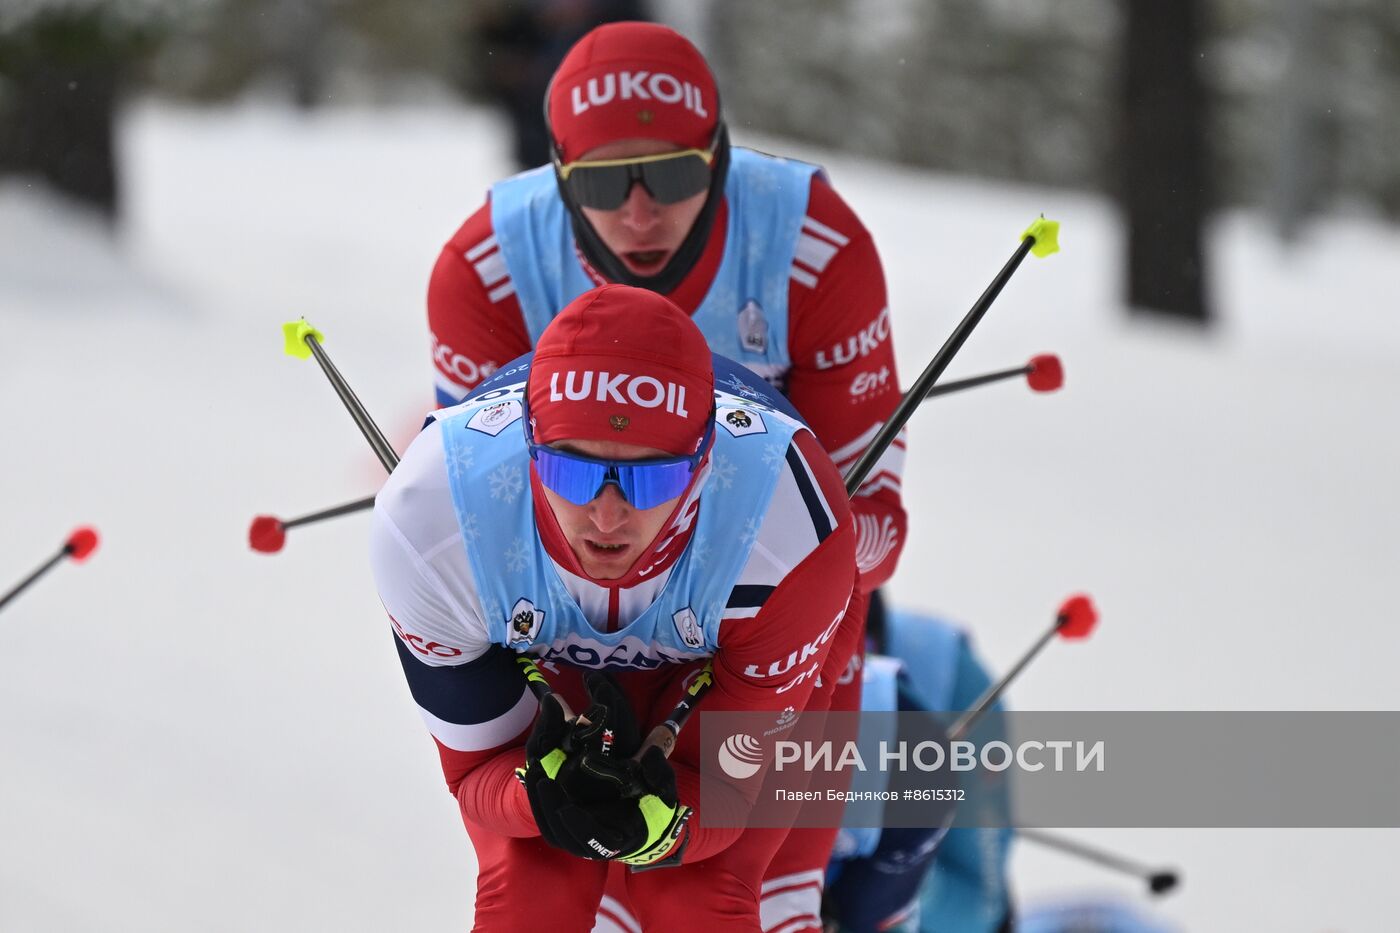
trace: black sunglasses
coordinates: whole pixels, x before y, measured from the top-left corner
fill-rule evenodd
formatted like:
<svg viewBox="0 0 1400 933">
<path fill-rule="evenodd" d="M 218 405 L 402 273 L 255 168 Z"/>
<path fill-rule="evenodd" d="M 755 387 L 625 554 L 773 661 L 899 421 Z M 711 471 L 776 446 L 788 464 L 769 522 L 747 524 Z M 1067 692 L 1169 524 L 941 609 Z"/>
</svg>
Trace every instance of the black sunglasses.
<svg viewBox="0 0 1400 933">
<path fill-rule="evenodd" d="M 640 182 L 659 204 L 673 204 L 704 192 L 710 185 L 710 170 L 715 158 L 714 150 L 692 149 L 645 156 L 602 160 L 580 160 L 564 164 L 555 161 L 557 175 L 576 203 L 583 207 L 600 210 L 617 210 L 625 202 L 634 183 Z"/>
</svg>

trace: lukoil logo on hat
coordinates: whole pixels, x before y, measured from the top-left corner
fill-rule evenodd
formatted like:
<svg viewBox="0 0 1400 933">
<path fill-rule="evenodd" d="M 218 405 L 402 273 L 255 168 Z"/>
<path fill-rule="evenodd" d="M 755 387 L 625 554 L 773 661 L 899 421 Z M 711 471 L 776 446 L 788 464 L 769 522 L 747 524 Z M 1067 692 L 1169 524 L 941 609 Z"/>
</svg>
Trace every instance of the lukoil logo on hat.
<svg viewBox="0 0 1400 933">
<path fill-rule="evenodd" d="M 600 107 L 615 101 L 642 100 L 673 104 L 679 103 L 698 117 L 710 118 L 701 88 L 665 72 L 631 71 L 624 70 L 592 77 L 571 87 L 569 93 L 573 116 L 578 116 L 592 107 Z"/>
<path fill-rule="evenodd" d="M 554 371 L 550 376 L 550 401 L 578 401 L 586 399 L 592 394 L 595 383 L 597 387 L 595 401 L 616 403 L 622 405 L 634 404 L 643 408 L 656 408 L 664 406 L 665 411 L 683 418 L 689 418 L 689 412 L 686 408 L 686 386 L 672 381 L 663 382 L 651 376 L 622 373 L 596 372 L 591 370 L 577 371 L 571 369 L 564 372 Z M 561 375 L 563 382 L 562 391 L 560 385 Z"/>
</svg>

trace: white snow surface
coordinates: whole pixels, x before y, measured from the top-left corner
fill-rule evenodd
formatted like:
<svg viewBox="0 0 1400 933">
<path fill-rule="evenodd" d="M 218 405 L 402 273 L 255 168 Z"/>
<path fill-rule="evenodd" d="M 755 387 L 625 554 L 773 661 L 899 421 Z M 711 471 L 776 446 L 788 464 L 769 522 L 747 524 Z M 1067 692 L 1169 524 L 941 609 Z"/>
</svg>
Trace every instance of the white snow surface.
<svg viewBox="0 0 1400 933">
<path fill-rule="evenodd" d="M 486 112 L 448 107 L 328 110 L 305 117 L 266 102 L 208 111 L 143 100 L 124 114 L 127 218 L 117 232 L 22 179 L 0 183 L 0 417 L 5 455 L 0 588 L 49 556 L 76 524 L 96 524 L 104 544 L 84 566 L 63 565 L 0 613 L 0 923 L 2 931 L 465 929 L 472 912 L 474 860 L 428 736 L 409 699 L 367 569 L 364 514 L 292 532 L 280 556 L 250 553 L 245 530 L 255 513 L 293 516 L 371 493 L 383 473 L 314 364 L 283 355 L 279 325 L 304 314 L 327 334 L 326 349 L 398 446 L 406 444 L 432 397 L 423 294 L 438 248 L 508 167 L 504 123 Z M 1078 193 L 967 181 L 757 139 L 738 131 L 736 140 L 821 161 L 873 232 L 885 260 L 903 385 L 913 380 L 1040 212 L 1063 222 L 1061 255 L 1026 260 L 946 378 L 1018 364 L 1039 351 L 1063 356 L 1068 386 L 1047 397 L 1010 383 L 932 402 L 914 418 L 905 493 L 913 524 L 893 599 L 967 621 L 990 668 L 1004 670 L 1044 628 L 1064 595 L 1092 592 L 1104 619 L 1089 643 L 1052 645 L 1011 692 L 1017 709 L 1396 709 L 1400 398 L 1400 231 L 1360 218 L 1323 221 L 1292 251 L 1279 245 L 1256 215 L 1225 214 L 1211 228 L 1209 270 L 1222 326 L 1210 334 L 1128 318 L 1120 302 L 1121 222 L 1108 202 Z M 1395 830 L 1074 830 L 1073 836 L 1184 871 L 1183 889 L 1152 907 L 1185 930 L 1393 930 L 1397 912 Z M 1089 888 L 1135 899 L 1134 883 L 1026 843 L 1018 846 L 1013 879 L 1023 900 Z"/>
</svg>

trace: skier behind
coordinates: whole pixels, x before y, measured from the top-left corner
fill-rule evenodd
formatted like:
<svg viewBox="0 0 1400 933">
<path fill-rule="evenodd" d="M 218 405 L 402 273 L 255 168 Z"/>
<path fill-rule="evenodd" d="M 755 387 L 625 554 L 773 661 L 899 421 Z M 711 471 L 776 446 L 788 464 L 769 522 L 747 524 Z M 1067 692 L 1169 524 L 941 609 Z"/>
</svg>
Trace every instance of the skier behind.
<svg viewBox="0 0 1400 933">
<path fill-rule="evenodd" d="M 869 233 L 816 167 L 730 146 L 713 76 L 703 57 L 685 38 L 665 26 L 633 22 L 598 26 L 571 49 L 552 79 L 544 106 L 555 162 L 498 183 L 442 250 L 432 274 L 427 298 L 439 405 L 453 405 L 500 365 L 530 351 L 551 319 L 574 297 L 604 282 L 628 284 L 664 294 L 692 318 L 715 352 L 740 363 L 782 390 L 843 472 L 853 463 L 897 404 L 899 392 L 882 267 Z M 863 591 L 869 592 L 889 579 L 904 541 L 906 521 L 900 498 L 905 444 L 902 435 L 875 466 L 853 502 Z"/>
<path fill-rule="evenodd" d="M 553 164 L 501 181 L 442 249 L 430 280 L 428 307 L 439 404 L 453 405 L 505 362 L 529 351 L 551 320 L 571 299 L 597 285 L 620 282 L 664 294 L 692 318 L 714 351 L 743 365 L 785 393 L 842 473 L 854 463 L 898 403 L 899 391 L 883 271 L 871 236 L 817 167 L 730 145 L 712 70 L 691 43 L 667 26 L 619 22 L 596 28 L 573 46 L 555 73 L 544 101 L 544 119 L 553 149 Z M 890 578 L 903 545 L 908 522 L 900 499 L 905 445 L 903 432 L 870 471 L 851 503 L 861 594 L 872 594 Z M 822 879 L 834 829 L 793 834 L 764 875 L 764 915 L 789 933 L 819 929 Z M 838 689 L 859 694 L 858 656 Z M 628 925 L 625 904 L 610 902 L 621 925 Z"/>
<path fill-rule="evenodd" d="M 655 748 L 633 763 L 641 730 L 663 719 L 708 662 L 714 674 L 704 711 L 825 711 L 858 644 L 864 607 L 856 585 L 855 526 L 837 470 L 811 433 L 763 381 L 712 353 L 688 315 L 654 292 L 613 284 L 575 298 L 543 331 L 532 359 L 506 367 L 483 392 L 431 418 L 377 498 L 371 544 L 372 567 L 411 692 L 437 744 L 444 772 L 478 856 L 477 930 L 591 930 L 611 862 L 668 868 L 625 875 L 626 893 L 642 929 L 675 931 L 758 930 L 762 874 L 788 833 L 779 829 L 724 829 L 704 814 L 742 817 L 754 803 L 759 781 L 735 783 L 706 771 L 706 811 L 701 812 L 697 727 L 684 730 L 669 761 Z M 552 686 L 589 722 L 568 721 L 552 697 L 538 706 L 516 661 L 522 653 L 538 658 Z"/>
<path fill-rule="evenodd" d="M 942 831 L 923 829 L 843 829 L 839 835 L 828 874 L 824 907 L 830 927 L 845 933 L 880 930 L 892 933 L 999 933 L 1013 928 L 1013 914 L 1007 876 L 1010 846 L 1014 833 L 1010 828 L 990 826 Z M 973 706 L 993 681 L 975 655 L 967 632 L 937 617 L 895 609 L 867 619 L 870 649 L 864 671 L 862 709 L 874 711 L 944 711 L 954 715 Z M 1001 702 L 996 702 L 973 733 L 978 742 L 1005 739 Z M 982 787 L 971 797 L 993 812 L 1005 813 L 1008 788 L 999 780 Z"/>
</svg>

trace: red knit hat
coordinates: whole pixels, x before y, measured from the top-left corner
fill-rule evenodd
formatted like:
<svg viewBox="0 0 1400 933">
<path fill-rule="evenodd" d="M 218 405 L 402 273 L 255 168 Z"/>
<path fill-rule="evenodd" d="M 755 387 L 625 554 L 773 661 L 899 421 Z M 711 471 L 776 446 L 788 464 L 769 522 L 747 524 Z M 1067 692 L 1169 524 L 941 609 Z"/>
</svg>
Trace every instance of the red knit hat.
<svg viewBox="0 0 1400 933">
<path fill-rule="evenodd" d="M 622 285 L 603 285 L 576 298 L 546 327 L 538 342 L 531 365 L 527 391 L 535 443 L 548 444 L 567 439 L 610 440 L 659 449 L 678 456 L 694 454 L 711 416 L 714 384 L 710 350 L 702 333 L 686 314 L 664 297 L 648 290 Z"/>
<path fill-rule="evenodd" d="M 660 139 L 687 148 L 708 149 L 720 119 L 716 83 L 704 58 L 688 40 L 670 28 L 652 23 L 624 22 L 599 26 L 580 39 L 569 51 L 552 78 L 547 101 L 550 131 L 565 163 L 605 143 L 632 138 Z"/>
</svg>

